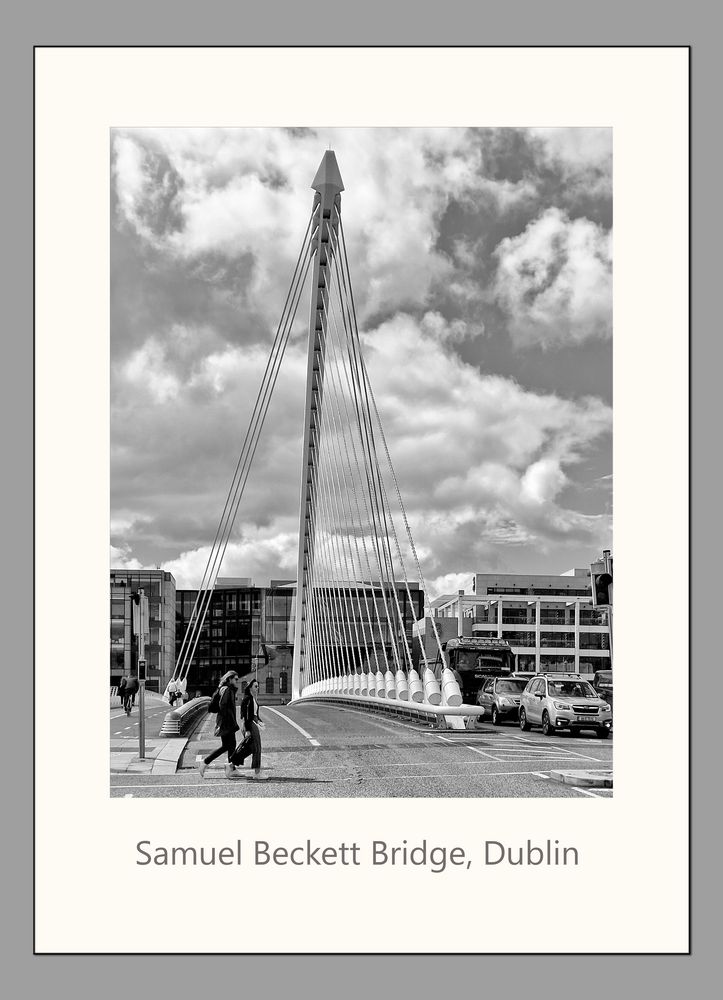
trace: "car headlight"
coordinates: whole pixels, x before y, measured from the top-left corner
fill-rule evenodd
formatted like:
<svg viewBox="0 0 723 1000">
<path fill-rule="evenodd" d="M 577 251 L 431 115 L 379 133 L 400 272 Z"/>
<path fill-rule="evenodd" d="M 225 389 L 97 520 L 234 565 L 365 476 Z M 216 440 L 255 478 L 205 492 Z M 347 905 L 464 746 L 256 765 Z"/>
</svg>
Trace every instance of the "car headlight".
<svg viewBox="0 0 723 1000">
<path fill-rule="evenodd" d="M 608 703 L 604 703 L 604 704 L 600 706 L 600 712 L 603 713 L 607 713 L 611 712 L 611 707 Z"/>
<path fill-rule="evenodd" d="M 500 696 L 499 701 L 500 706 L 507 706 L 511 703 L 509 699 L 505 697 L 501 697 Z"/>
<path fill-rule="evenodd" d="M 556 709 L 561 710 L 569 711 L 572 707 L 568 704 L 556 701 L 552 703 Z"/>
</svg>

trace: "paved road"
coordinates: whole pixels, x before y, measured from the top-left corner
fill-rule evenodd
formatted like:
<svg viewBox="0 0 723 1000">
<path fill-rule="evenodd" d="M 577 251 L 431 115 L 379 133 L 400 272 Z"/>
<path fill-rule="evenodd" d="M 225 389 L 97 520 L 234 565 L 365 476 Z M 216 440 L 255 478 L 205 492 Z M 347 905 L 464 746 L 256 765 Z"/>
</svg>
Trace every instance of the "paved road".
<svg viewBox="0 0 723 1000">
<path fill-rule="evenodd" d="M 263 764 L 269 779 L 263 783 L 250 780 L 248 766 L 231 780 L 224 778 L 222 757 L 201 778 L 196 769 L 197 759 L 219 743 L 213 737 L 214 718 L 208 717 L 190 740 L 177 775 L 163 776 L 122 774 L 111 776 L 111 792 L 113 796 L 194 797 L 559 797 L 584 798 L 609 797 L 612 792 L 600 789 L 589 791 L 551 781 L 548 774 L 555 769 L 609 769 L 612 764 L 612 740 L 561 735 L 545 738 L 538 732 L 523 733 L 514 725 L 496 727 L 484 723 L 474 731 L 441 731 L 352 708 L 311 703 L 260 708 L 265 721 Z"/>
<path fill-rule="evenodd" d="M 110 737 L 113 742 L 122 739 L 138 739 L 139 731 L 139 712 L 138 697 L 136 697 L 136 704 L 129 717 L 122 708 L 111 708 L 110 713 Z M 147 693 L 145 700 L 146 736 L 149 738 L 158 737 L 163 720 L 170 709 L 167 703 L 161 701 L 159 696 Z"/>
</svg>

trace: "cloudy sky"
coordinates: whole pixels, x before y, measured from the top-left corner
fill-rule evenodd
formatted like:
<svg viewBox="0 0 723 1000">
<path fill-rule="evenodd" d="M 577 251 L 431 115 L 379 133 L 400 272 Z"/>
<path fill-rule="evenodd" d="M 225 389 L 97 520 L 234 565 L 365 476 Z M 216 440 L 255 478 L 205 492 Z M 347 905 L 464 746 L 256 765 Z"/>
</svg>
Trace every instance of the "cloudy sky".
<svg viewBox="0 0 723 1000">
<path fill-rule="evenodd" d="M 334 148 L 345 186 L 341 208 L 367 365 L 431 596 L 469 584 L 473 572 L 558 572 L 587 564 L 612 542 L 612 135 L 609 129 L 571 129 L 118 130 L 112 134 L 111 229 L 111 566 L 164 567 L 183 588 L 198 585 L 214 537 L 310 213 L 313 195 L 310 185 L 325 149 Z M 257 584 L 295 576 L 308 304 L 304 295 L 221 575 L 252 576 Z"/>
</svg>

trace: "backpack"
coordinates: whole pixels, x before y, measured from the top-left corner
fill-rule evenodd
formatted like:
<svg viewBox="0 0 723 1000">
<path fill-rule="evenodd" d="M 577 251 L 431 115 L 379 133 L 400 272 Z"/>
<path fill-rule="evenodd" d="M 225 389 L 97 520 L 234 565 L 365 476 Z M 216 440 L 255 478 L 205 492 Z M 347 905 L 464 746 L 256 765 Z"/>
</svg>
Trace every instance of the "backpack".
<svg viewBox="0 0 723 1000">
<path fill-rule="evenodd" d="M 214 693 L 208 706 L 208 714 L 217 714 L 220 709 L 220 703 L 221 691 L 219 687 Z"/>
</svg>

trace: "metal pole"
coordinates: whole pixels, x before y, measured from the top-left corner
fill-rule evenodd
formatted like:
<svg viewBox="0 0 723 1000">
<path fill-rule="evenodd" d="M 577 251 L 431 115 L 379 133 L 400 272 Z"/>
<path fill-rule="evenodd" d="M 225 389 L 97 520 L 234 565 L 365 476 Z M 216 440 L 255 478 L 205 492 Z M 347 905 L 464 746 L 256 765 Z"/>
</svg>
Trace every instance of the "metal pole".
<svg viewBox="0 0 723 1000">
<path fill-rule="evenodd" d="M 138 649 L 139 708 L 139 759 L 145 759 L 145 644 L 146 610 L 147 606 L 144 591 L 140 590 Z"/>
</svg>

